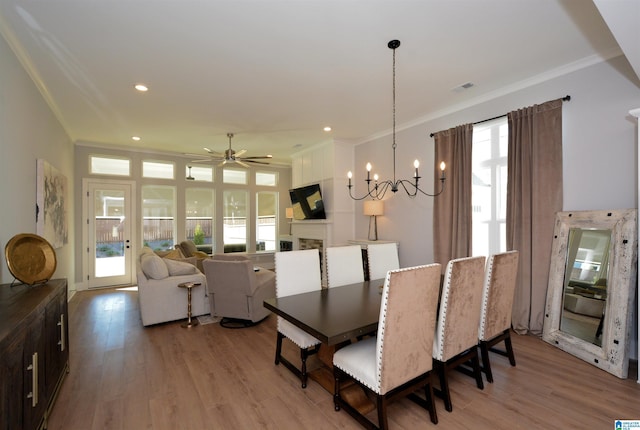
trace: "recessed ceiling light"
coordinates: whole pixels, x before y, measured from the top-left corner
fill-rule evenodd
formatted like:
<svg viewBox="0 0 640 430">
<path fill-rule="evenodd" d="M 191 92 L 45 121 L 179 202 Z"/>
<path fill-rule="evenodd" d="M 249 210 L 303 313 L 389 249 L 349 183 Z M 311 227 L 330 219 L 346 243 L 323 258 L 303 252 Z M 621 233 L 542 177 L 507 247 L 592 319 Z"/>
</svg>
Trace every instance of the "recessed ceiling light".
<svg viewBox="0 0 640 430">
<path fill-rule="evenodd" d="M 148 91 L 148 87 L 146 85 L 142 84 L 137 84 L 133 87 L 137 90 L 141 92 L 145 92 Z"/>
<path fill-rule="evenodd" d="M 329 132 L 333 129 L 329 126 L 326 126 L 322 129 L 326 132 Z"/>
<path fill-rule="evenodd" d="M 132 140 L 136 141 L 140 141 L 141 139 L 141 137 L 137 136 L 132 136 Z"/>
</svg>

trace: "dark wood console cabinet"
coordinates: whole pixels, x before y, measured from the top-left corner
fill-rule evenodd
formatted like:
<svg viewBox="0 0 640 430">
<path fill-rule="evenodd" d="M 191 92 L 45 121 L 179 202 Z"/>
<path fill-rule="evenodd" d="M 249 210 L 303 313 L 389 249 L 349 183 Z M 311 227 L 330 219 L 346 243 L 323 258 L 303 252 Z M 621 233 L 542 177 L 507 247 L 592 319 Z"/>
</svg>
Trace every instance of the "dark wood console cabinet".
<svg viewBox="0 0 640 430">
<path fill-rule="evenodd" d="M 0 382 L 0 430 L 30 430 L 47 428 L 47 420 L 58 390 L 69 367 L 67 284 L 66 279 L 57 279 L 41 285 L 13 285 L 6 284 L 0 286 Z"/>
</svg>

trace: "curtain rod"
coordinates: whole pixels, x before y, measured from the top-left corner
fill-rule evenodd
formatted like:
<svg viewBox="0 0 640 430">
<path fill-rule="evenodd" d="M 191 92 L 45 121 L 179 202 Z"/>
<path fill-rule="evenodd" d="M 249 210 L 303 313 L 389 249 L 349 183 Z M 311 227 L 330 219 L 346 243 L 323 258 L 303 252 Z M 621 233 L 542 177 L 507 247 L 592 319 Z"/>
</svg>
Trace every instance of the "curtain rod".
<svg viewBox="0 0 640 430">
<path fill-rule="evenodd" d="M 474 125 L 482 123 L 487 122 L 506 116 L 506 114 L 502 115 L 500 115 L 492 118 L 486 119 L 472 123 Z M 571 100 L 571 96 L 569 95 L 567 95 L 561 99 L 564 101 L 569 101 Z M 435 133 L 430 133 L 430 137 L 434 137 Z"/>
</svg>

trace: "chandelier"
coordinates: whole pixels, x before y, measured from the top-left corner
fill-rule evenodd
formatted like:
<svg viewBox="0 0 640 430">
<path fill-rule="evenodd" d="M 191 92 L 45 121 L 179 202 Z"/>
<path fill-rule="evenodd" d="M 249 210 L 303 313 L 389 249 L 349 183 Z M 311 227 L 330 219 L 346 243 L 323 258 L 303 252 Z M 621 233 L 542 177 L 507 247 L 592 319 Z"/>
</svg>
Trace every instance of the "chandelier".
<svg viewBox="0 0 640 430">
<path fill-rule="evenodd" d="M 414 197 L 419 193 L 432 197 L 437 196 L 443 192 L 445 180 L 445 162 L 440 162 L 441 175 L 439 179 L 441 184 L 439 192 L 429 193 L 422 190 L 419 186 L 419 162 L 416 158 L 414 162 L 414 167 L 415 171 L 412 179 L 396 179 L 396 150 L 397 146 L 396 139 L 396 59 L 395 61 L 396 50 L 400 45 L 400 40 L 392 40 L 388 43 L 388 47 L 393 50 L 393 117 L 392 140 L 393 162 L 393 179 L 381 181 L 376 173 L 371 179 L 371 172 L 372 166 L 370 162 L 366 164 L 367 175 L 365 180 L 367 184 L 367 193 L 361 197 L 355 197 L 352 192 L 352 179 L 353 175 L 351 171 L 348 172 L 348 187 L 350 197 L 355 200 L 362 200 L 368 197 L 379 200 L 383 198 L 389 189 L 395 194 L 402 187 L 409 197 Z"/>
</svg>

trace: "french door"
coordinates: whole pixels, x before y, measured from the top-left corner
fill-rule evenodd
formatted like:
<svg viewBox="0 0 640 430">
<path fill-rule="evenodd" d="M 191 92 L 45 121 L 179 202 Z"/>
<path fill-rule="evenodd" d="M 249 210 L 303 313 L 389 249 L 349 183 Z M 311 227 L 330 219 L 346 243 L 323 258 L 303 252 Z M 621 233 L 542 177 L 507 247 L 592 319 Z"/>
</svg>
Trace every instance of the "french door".
<svg viewBox="0 0 640 430">
<path fill-rule="evenodd" d="M 88 288 L 93 288 L 134 284 L 133 262 L 134 252 L 132 245 L 132 239 L 135 227 L 134 223 L 132 199 L 135 187 L 132 182 L 123 181 L 83 179 L 83 213 L 86 217 L 86 228 L 83 242 L 85 247 L 85 263 L 86 283 Z"/>
</svg>

